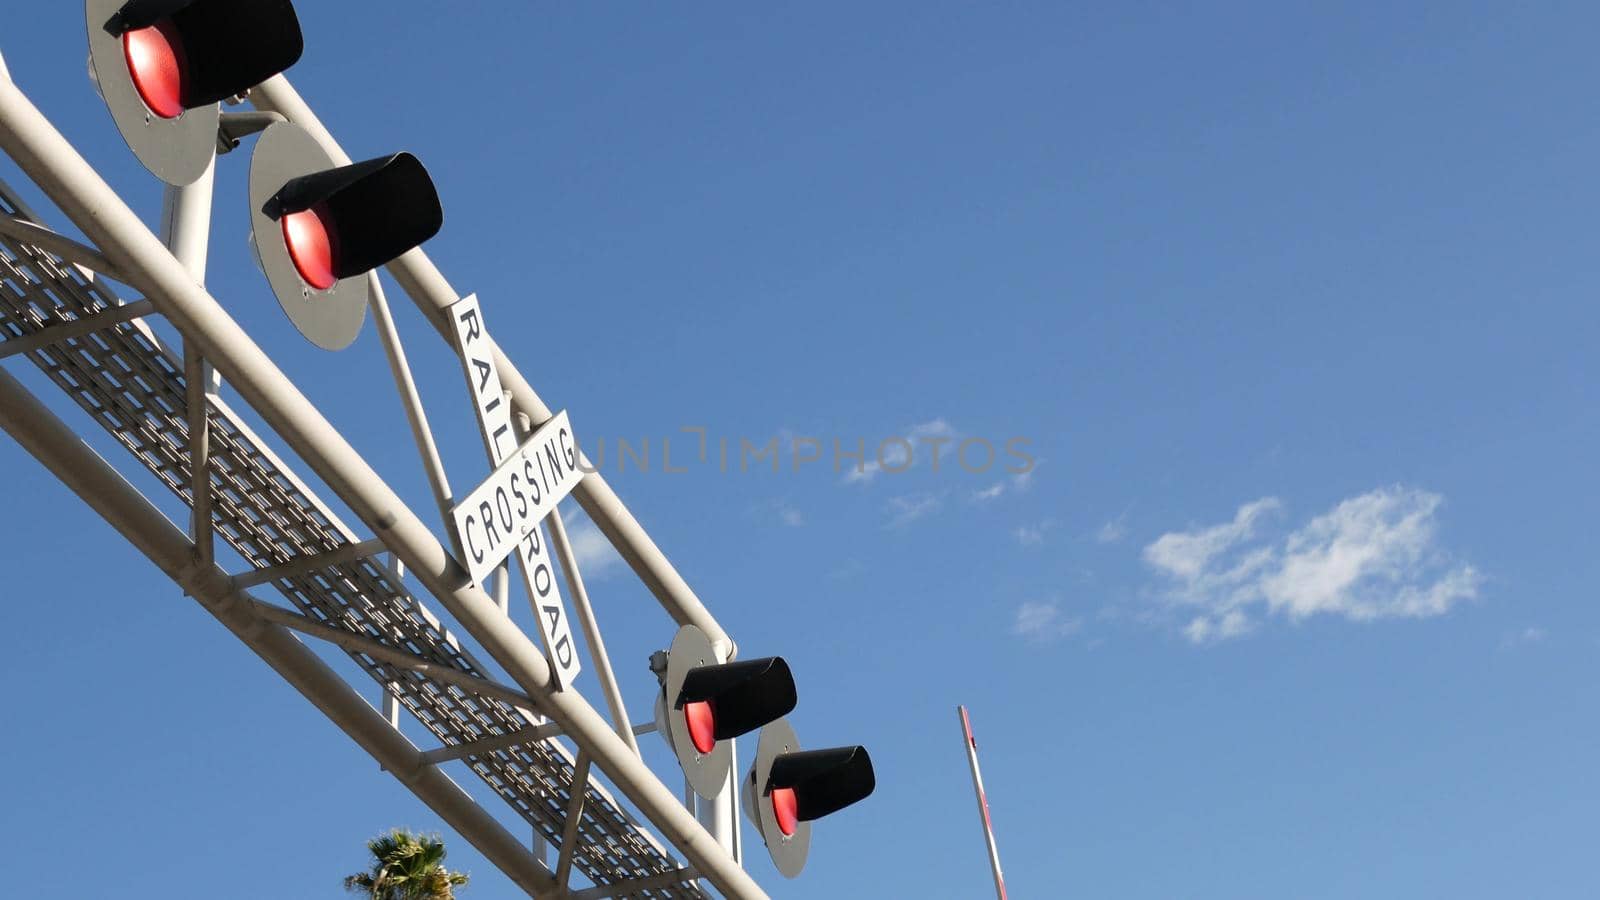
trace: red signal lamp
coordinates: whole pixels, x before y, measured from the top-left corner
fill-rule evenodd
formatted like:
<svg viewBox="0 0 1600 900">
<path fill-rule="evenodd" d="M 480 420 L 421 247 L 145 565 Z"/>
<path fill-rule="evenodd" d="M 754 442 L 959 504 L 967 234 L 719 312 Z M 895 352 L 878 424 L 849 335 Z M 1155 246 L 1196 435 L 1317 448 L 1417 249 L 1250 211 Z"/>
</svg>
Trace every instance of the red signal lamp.
<svg viewBox="0 0 1600 900">
<path fill-rule="evenodd" d="M 716 741 L 715 732 L 715 714 L 710 701 L 698 701 L 688 703 L 684 706 L 683 711 L 691 741 L 696 750 L 703 755 L 714 751 Z"/>
<path fill-rule="evenodd" d="M 296 270 L 302 279 L 314 289 L 320 291 L 329 290 L 337 281 L 334 262 L 335 254 L 333 235 L 319 206 L 307 210 L 286 214 L 281 219 L 281 228 L 285 245 Z"/>
<path fill-rule="evenodd" d="M 181 39 L 172 20 L 164 20 L 154 25 L 124 33 L 122 39 L 125 58 L 133 84 L 140 97 L 153 113 L 164 119 L 175 119 L 186 110 L 182 102 L 184 62 Z"/>
<path fill-rule="evenodd" d="M 798 827 L 798 800 L 794 788 L 776 788 L 771 791 L 770 798 L 775 818 L 779 829 L 783 836 L 792 837 Z"/>
</svg>

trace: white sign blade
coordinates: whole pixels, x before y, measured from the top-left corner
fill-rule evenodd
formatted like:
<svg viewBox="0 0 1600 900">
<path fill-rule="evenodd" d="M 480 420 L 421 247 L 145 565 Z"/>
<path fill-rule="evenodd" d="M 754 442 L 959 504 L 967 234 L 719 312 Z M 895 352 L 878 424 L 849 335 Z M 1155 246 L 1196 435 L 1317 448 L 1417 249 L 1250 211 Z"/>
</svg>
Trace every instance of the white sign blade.
<svg viewBox="0 0 1600 900">
<path fill-rule="evenodd" d="M 516 545 L 529 535 L 581 479 L 576 445 L 564 410 L 539 429 L 480 486 L 451 511 L 472 579 L 479 583 L 514 551 Z"/>
<path fill-rule="evenodd" d="M 450 306 L 456 350 L 461 360 L 491 464 L 500 468 L 517 449 L 510 408 L 499 378 L 479 303 L 474 294 Z M 519 566 L 558 687 L 569 686 L 581 671 L 567 615 L 541 527 L 536 524 L 519 540 L 518 551 Z M 475 582 L 482 583 L 485 574 L 471 557 L 475 549 L 468 549 L 468 566 Z M 462 547 L 468 546 L 460 518 L 455 522 Z M 558 492 L 563 497 L 570 486 Z"/>
<path fill-rule="evenodd" d="M 472 295 L 451 306 L 450 311 L 455 327 L 455 342 L 471 391 L 475 408 L 492 466 L 499 466 L 518 444 L 512 426 L 510 406 L 505 397 L 476 295 Z"/>
</svg>

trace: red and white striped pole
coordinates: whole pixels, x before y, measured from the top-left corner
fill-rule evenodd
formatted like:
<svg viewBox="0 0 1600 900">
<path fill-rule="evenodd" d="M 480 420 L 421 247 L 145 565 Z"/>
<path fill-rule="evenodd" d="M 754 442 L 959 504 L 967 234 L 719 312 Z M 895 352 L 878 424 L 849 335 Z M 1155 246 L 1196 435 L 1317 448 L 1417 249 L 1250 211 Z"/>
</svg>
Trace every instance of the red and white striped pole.
<svg viewBox="0 0 1600 900">
<path fill-rule="evenodd" d="M 964 706 L 958 706 L 970 768 L 983 826 L 991 868 L 999 900 L 1006 900 L 1006 891 L 988 806 L 981 778 L 976 749 L 976 745 L 967 711 Z"/>
</svg>

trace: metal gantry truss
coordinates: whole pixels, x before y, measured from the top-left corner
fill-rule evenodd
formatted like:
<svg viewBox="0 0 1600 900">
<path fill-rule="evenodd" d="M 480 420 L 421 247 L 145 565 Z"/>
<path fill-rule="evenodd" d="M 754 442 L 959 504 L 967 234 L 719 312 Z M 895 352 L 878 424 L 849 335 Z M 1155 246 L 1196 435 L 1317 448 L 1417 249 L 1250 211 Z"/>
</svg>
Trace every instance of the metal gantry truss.
<svg viewBox="0 0 1600 900">
<path fill-rule="evenodd" d="M 95 245 L 60 236 L 0 183 L 0 360 L 27 358 L 194 513 L 186 534 L 1 367 L 0 426 L 530 895 L 564 897 L 702 897 L 701 877 L 731 898 L 765 896 L 725 848 L 639 758 L 625 711 L 612 695 L 610 723 L 574 689 L 557 690 L 543 654 L 325 418 L 9 80 L 0 62 L 0 146 Z M 735 646 L 596 471 L 586 475 L 573 494 L 676 621 L 701 626 L 729 659 Z M 439 741 L 437 748 L 420 749 L 293 633 L 334 643 Z M 357 517 L 370 539 L 342 521 L 211 386 L 211 365 Z M 554 868 L 451 781 L 438 766 L 459 758 L 543 839 L 559 850 Z M 441 310 L 459 298 L 420 250 L 389 265 L 391 275 L 443 333 Z M 280 75 L 252 92 L 254 105 L 303 125 L 345 162 L 349 160 Z M 497 364 L 516 410 L 537 426 L 553 414 L 498 350 Z M 512 679 L 500 683 L 426 604 L 440 604 Z M 166 346 L 145 319 L 159 314 L 183 336 L 181 353 Z M 215 562 L 211 541 L 221 540 L 249 565 L 228 573 Z M 643 814 L 642 822 L 591 774 L 602 774 Z M 143 297 L 124 301 L 104 279 L 133 286 Z M 274 589 L 288 605 L 269 603 L 256 592 Z M 408 570 L 425 596 L 415 594 L 401 571 Z M 574 869 L 593 886 L 570 886 Z"/>
</svg>

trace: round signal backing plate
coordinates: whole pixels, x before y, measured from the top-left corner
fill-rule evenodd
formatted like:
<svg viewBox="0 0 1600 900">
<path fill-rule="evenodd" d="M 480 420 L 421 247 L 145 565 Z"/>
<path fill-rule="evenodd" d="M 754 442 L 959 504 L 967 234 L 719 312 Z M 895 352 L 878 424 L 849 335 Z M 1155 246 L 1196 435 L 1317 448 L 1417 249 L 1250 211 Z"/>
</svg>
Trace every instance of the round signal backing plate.
<svg viewBox="0 0 1600 900">
<path fill-rule="evenodd" d="M 192 184 L 204 174 L 215 156 L 220 110 L 217 104 L 185 111 L 173 119 L 164 118 L 148 107 L 135 85 L 128 64 L 122 37 L 109 33 L 104 27 L 127 0 L 85 0 L 86 17 L 91 73 L 121 135 L 135 155 L 151 173 L 170 185 L 181 186 Z"/>
<path fill-rule="evenodd" d="M 728 741 L 718 741 L 710 753 L 702 754 L 695 747 L 684 710 L 675 705 L 689 671 L 702 666 L 719 664 L 712 642 L 703 631 L 692 625 L 685 625 L 677 633 L 670 648 L 665 686 L 666 712 L 672 745 L 689 783 L 698 794 L 705 797 L 715 797 L 723 791 L 732 762 L 732 751 Z"/>
<path fill-rule="evenodd" d="M 774 864 L 785 877 L 794 878 L 803 870 L 809 850 L 812 822 L 798 821 L 792 835 L 783 835 L 767 784 L 774 760 L 781 755 L 801 750 L 797 736 L 786 718 L 780 718 L 762 728 L 754 761 L 741 789 L 747 794 L 744 805 L 748 816 L 755 820 Z"/>
<path fill-rule="evenodd" d="M 317 290 L 303 278 L 286 245 L 282 223 L 266 214 L 267 203 L 287 182 L 293 179 L 339 165 L 306 130 L 294 124 L 281 122 L 272 125 L 259 136 L 252 158 L 249 181 L 250 224 L 258 260 L 281 307 L 299 332 L 316 346 L 329 350 L 342 350 L 356 339 L 364 321 L 370 295 L 370 272 L 337 280 L 327 290 Z"/>
</svg>

